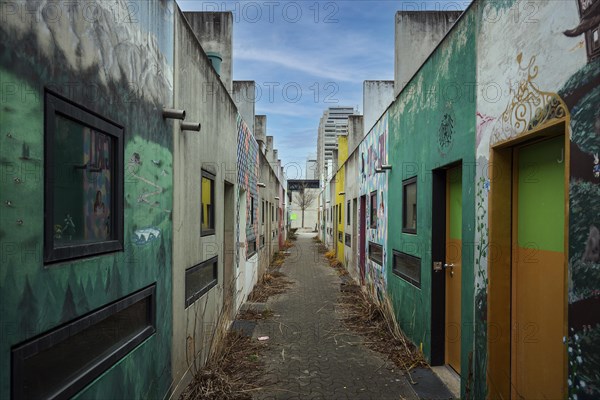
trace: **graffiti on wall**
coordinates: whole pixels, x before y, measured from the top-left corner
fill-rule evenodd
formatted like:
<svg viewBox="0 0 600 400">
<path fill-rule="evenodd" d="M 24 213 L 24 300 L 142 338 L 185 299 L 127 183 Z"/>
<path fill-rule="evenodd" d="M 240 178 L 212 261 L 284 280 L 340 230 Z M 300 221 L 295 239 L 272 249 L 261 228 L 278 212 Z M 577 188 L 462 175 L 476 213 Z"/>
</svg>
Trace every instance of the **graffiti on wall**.
<svg viewBox="0 0 600 400">
<path fill-rule="evenodd" d="M 538 29 L 542 29 L 547 40 L 523 43 L 516 56 L 516 63 L 499 68 L 491 68 L 499 62 L 489 54 L 480 60 L 481 83 L 502 78 L 508 83 L 501 88 L 510 96 L 497 104 L 478 100 L 477 119 L 477 221 L 475 257 L 476 308 L 475 351 L 476 371 L 486 371 L 487 356 L 488 224 L 488 195 L 493 168 L 489 163 L 491 145 L 526 133 L 555 120 L 566 120 L 570 144 L 568 254 L 568 335 L 565 339 L 568 349 L 568 394 L 570 399 L 592 399 L 600 396 L 600 328 L 600 316 L 590 311 L 600 309 L 600 277 L 599 248 L 600 206 L 597 200 L 600 196 L 600 180 L 596 174 L 600 141 L 600 65 L 597 52 L 590 45 L 590 32 L 598 26 L 589 22 L 600 17 L 599 2 L 574 1 L 539 6 L 537 17 L 541 20 L 552 20 L 554 24 L 540 24 Z M 505 36 L 508 42 L 519 41 L 519 29 L 483 23 L 486 38 Z M 485 373 L 477 373 L 475 379 L 475 398 L 486 396 Z M 562 22 L 573 20 L 550 18 L 555 13 L 579 16 L 579 26 Z M 495 50 L 506 58 L 515 49 L 511 47 Z M 482 41 L 480 46 L 490 45 Z"/>
<path fill-rule="evenodd" d="M 16 89 L 4 97 L 0 158 L 12 185 L 3 186 L 3 196 L 12 200 L 14 207 L 2 213 L 13 221 L 19 219 L 24 222 L 15 229 L 6 224 L 0 227 L 1 247 L 14 246 L 14 251 L 3 252 L 0 270 L 0 325 L 16 327 L 0 336 L 0 398 L 10 398 L 10 351 L 11 347 L 131 293 L 152 282 L 157 282 L 156 335 L 119 362 L 80 393 L 85 398 L 113 398 L 162 397 L 169 387 L 171 333 L 171 247 L 172 230 L 170 214 L 172 207 L 172 131 L 157 111 L 157 105 L 169 104 L 172 94 L 173 13 L 168 2 L 127 2 L 120 0 L 109 4 L 102 2 L 96 4 L 98 19 L 88 24 L 84 18 L 61 18 L 50 22 L 34 13 L 31 23 L 20 18 L 8 19 L 0 25 L 0 71 L 3 87 Z M 124 127 L 125 171 L 119 171 L 124 175 L 124 251 L 85 258 L 46 268 L 43 264 L 44 208 L 44 162 L 44 86 L 50 87 L 74 103 L 92 110 Z M 116 211 L 106 194 L 109 181 L 104 179 L 99 187 L 86 184 L 86 214 L 92 217 L 85 221 L 89 238 L 105 235 L 104 217 Z M 106 147 L 100 137 L 91 137 L 85 144 L 85 162 L 102 171 L 106 168 Z M 119 7 L 122 11 L 131 7 L 148 16 L 146 26 L 141 23 L 124 23 L 108 17 Z M 129 158 L 136 159 L 135 175 L 128 173 Z M 69 231 L 71 222 L 60 228 L 61 234 Z M 31 3 L 32 11 L 45 5 Z M 156 73 L 143 66 L 154 65 Z M 26 176 L 25 171 L 35 171 L 35 175 Z M 75 5 L 72 12 L 82 12 Z M 158 166 L 149 160 L 160 160 Z"/>
<path fill-rule="evenodd" d="M 254 250 L 259 248 L 258 219 L 258 185 L 257 187 L 259 172 L 259 151 L 258 144 L 250 130 L 239 114 L 237 116 L 237 128 L 238 134 L 237 153 L 238 183 L 245 192 L 246 198 L 246 210 L 240 210 L 240 205 L 238 201 L 237 211 L 238 215 L 237 221 L 239 229 L 239 219 L 240 212 L 245 212 L 246 216 L 246 241 L 245 245 L 246 251 L 248 251 L 250 242 L 255 244 Z M 239 243 L 239 230 L 237 228 L 238 236 Z M 254 203 L 254 207 L 250 206 Z M 253 225 L 250 221 L 254 221 Z"/>
<path fill-rule="evenodd" d="M 387 212 L 388 208 L 387 187 L 387 175 L 383 173 L 377 173 L 376 169 L 387 163 L 388 139 L 388 115 L 386 112 L 361 143 L 359 147 L 360 161 L 360 172 L 359 195 L 365 195 L 367 200 L 365 220 L 366 227 L 365 254 L 365 276 L 367 285 L 373 288 L 376 294 L 382 296 L 385 290 L 387 280 L 386 271 L 387 249 L 386 243 L 387 239 Z M 382 266 L 370 260 L 368 249 L 370 241 L 383 246 L 383 260 Z M 376 228 L 371 229 L 371 209 L 375 209 L 376 221 Z M 372 192 L 376 193 L 377 204 L 370 204 Z M 356 254 L 358 260 L 361 254 Z"/>
</svg>

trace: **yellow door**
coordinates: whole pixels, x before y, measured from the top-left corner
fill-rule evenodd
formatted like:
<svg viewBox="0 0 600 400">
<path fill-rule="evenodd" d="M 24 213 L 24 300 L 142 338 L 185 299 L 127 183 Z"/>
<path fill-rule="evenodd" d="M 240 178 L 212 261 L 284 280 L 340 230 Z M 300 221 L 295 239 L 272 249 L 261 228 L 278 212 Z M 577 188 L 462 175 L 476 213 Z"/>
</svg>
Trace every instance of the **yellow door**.
<svg viewBox="0 0 600 400">
<path fill-rule="evenodd" d="M 461 370 L 461 279 L 462 220 L 462 170 L 460 166 L 448 170 L 446 181 L 446 244 L 445 277 L 446 287 L 445 310 L 446 321 L 445 332 L 445 361 L 459 374 Z"/>
<path fill-rule="evenodd" d="M 564 136 L 515 148 L 513 186 L 513 246 L 511 320 L 511 381 L 512 399 L 566 399 L 564 375 L 565 357 L 565 347 L 562 341 L 565 331 L 565 309 L 566 305 L 565 286 L 564 229 L 565 198 L 564 187 Z"/>
</svg>

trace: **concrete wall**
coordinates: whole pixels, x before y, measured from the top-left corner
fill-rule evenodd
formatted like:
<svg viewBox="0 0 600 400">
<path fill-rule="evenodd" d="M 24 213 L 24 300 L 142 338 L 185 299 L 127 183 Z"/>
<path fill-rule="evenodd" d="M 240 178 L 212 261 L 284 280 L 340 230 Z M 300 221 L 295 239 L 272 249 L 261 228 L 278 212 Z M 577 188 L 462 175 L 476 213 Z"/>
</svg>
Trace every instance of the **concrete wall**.
<svg viewBox="0 0 600 400">
<path fill-rule="evenodd" d="M 255 132 L 255 104 L 256 86 L 254 81 L 233 81 L 233 89 L 232 96 L 239 113 L 244 121 L 246 122 L 251 132 Z"/>
<path fill-rule="evenodd" d="M 313 231 L 317 225 L 318 209 L 318 195 L 321 189 L 305 189 L 307 198 L 311 197 L 313 200 L 304 211 L 304 225 L 302 225 L 302 210 L 299 204 L 301 195 L 299 191 L 291 191 L 292 200 L 289 209 L 290 215 L 292 214 L 296 215 L 296 219 L 290 221 L 292 228 L 309 228 Z"/>
<path fill-rule="evenodd" d="M 232 94 L 232 78 L 233 74 L 232 69 L 233 31 L 233 16 L 232 12 L 185 12 L 184 14 L 205 52 L 215 52 L 220 54 L 222 58 L 220 73 L 220 78 L 228 92 Z"/>
<path fill-rule="evenodd" d="M 89 399 L 163 397 L 171 382 L 171 298 L 173 179 L 173 155 L 172 122 L 162 118 L 161 108 L 173 106 L 173 2 L 119 1 L 94 3 L 98 18 L 86 18 L 85 7 L 57 3 L 46 9 L 47 2 L 2 3 L 4 17 L 0 27 L 0 73 L 2 84 L 0 167 L 2 171 L 0 222 L 0 327 L 0 399 L 11 398 L 11 348 L 101 308 L 150 285 L 156 284 L 156 332 L 74 396 Z M 123 230 L 122 250 L 49 264 L 44 260 L 44 226 L 53 230 L 66 227 L 61 215 L 53 221 L 51 210 L 44 214 L 44 195 L 50 188 L 44 184 L 44 175 L 65 161 L 46 158 L 44 111 L 50 106 L 45 100 L 45 87 L 50 89 L 78 107 L 83 107 L 123 127 L 124 167 L 124 198 L 122 211 L 106 199 L 104 203 L 113 215 L 123 212 L 124 226 L 109 226 L 110 231 Z M 132 22 L 113 17 L 115 12 L 125 15 L 133 8 L 137 10 L 138 20 Z M 84 226 L 79 224 L 73 227 L 76 234 Z M 91 178 L 87 183 L 90 189 L 96 181 Z M 66 173 L 75 173 L 70 164 Z M 88 151 L 80 147 L 82 158 Z M 155 234 L 146 236 L 146 228 Z"/>
<path fill-rule="evenodd" d="M 403 233 L 402 228 L 402 218 L 389 218 L 388 255 L 395 250 L 419 258 L 421 265 L 420 288 L 392 272 L 393 266 L 391 257 L 387 258 L 388 278 L 388 290 L 394 300 L 394 306 L 400 323 L 407 334 L 418 345 L 423 344 L 423 352 L 429 359 L 432 355 L 432 295 L 434 275 L 432 268 L 432 205 L 434 200 L 432 190 L 432 171 L 436 168 L 461 162 L 463 166 L 462 173 L 462 221 L 460 225 L 462 234 L 462 257 L 461 306 L 462 326 L 471 328 L 473 321 L 473 258 L 465 255 L 471 253 L 474 231 L 474 181 L 473 177 L 475 128 L 474 123 L 475 108 L 474 93 L 467 91 L 476 74 L 475 54 L 474 50 L 476 25 L 473 13 L 469 13 L 460 20 L 405 88 L 389 111 L 389 163 L 395 168 L 389 176 L 388 197 L 389 215 L 402 215 L 403 181 L 413 177 L 417 178 L 417 222 L 416 233 Z M 469 352 L 472 347 L 472 329 L 464 328 L 461 333 L 461 359 L 462 371 L 469 371 L 468 362 Z M 440 88 L 441 92 L 453 85 L 464 88 L 463 95 L 451 101 L 441 96 L 433 102 L 430 95 L 432 88 Z M 462 387 L 464 393 L 468 372 L 463 372 Z"/>
<path fill-rule="evenodd" d="M 209 343 L 224 301 L 224 292 L 231 293 L 225 286 L 232 284 L 223 282 L 224 272 L 224 213 L 235 213 L 234 209 L 224 210 L 224 181 L 237 185 L 236 171 L 237 155 L 234 150 L 237 146 L 236 107 L 228 93 L 219 83 L 219 79 L 187 21 L 179 11 L 175 16 L 175 108 L 187 110 L 186 121 L 202 123 L 202 132 L 181 131 L 177 120 L 173 125 L 175 161 L 173 225 L 178 226 L 174 233 L 173 252 L 173 291 L 179 294 L 173 298 L 173 380 L 182 384 L 177 388 L 185 388 L 196 368 L 201 365 L 208 354 Z M 189 307 L 185 307 L 185 270 L 217 255 L 219 283 Z M 201 219 L 201 178 L 203 170 L 215 175 L 215 234 L 202 236 L 200 231 Z M 217 88 L 210 96 L 202 89 L 208 86 Z M 197 367 L 188 369 L 195 359 Z M 228 265 L 230 277 L 233 265 Z M 234 299 L 225 299 L 231 303 Z"/>
<path fill-rule="evenodd" d="M 354 151 L 349 156 L 345 164 L 346 169 L 345 174 L 344 187 L 346 203 L 346 213 L 350 214 L 350 223 L 348 224 L 347 214 L 344 216 L 346 223 L 346 235 L 350 235 L 350 242 L 345 241 L 345 246 L 344 255 L 346 267 L 352 277 L 358 281 L 360 277 L 358 261 L 359 260 L 358 237 L 359 231 L 358 208 L 360 204 L 359 189 L 359 182 L 358 175 L 360 164 L 360 156 L 358 151 Z M 348 201 L 350 201 L 350 205 L 348 208 Z"/>
<path fill-rule="evenodd" d="M 363 138 L 370 131 L 376 122 L 388 107 L 394 101 L 394 81 L 368 81 L 363 82 L 363 113 L 364 117 L 363 124 Z"/>
<path fill-rule="evenodd" d="M 363 128 L 364 124 L 364 117 L 361 115 L 351 115 L 348 119 L 348 148 L 349 154 L 353 153 L 361 142 L 365 135 Z"/>
<path fill-rule="evenodd" d="M 462 12 L 454 11 L 400 11 L 396 14 L 395 37 L 394 98 L 399 94 L 456 21 Z M 365 126 L 368 130 L 370 127 Z"/>
<path fill-rule="evenodd" d="M 260 147 L 260 152 L 264 155 L 266 151 L 266 133 L 267 115 L 255 115 L 254 126 L 254 135 Z"/>
</svg>

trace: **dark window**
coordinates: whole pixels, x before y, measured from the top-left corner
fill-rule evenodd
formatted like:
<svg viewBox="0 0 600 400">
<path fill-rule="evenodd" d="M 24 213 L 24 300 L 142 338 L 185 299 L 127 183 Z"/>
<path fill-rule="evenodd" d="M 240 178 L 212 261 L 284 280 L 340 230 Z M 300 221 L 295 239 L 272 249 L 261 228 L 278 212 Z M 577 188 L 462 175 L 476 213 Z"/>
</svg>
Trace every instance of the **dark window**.
<svg viewBox="0 0 600 400">
<path fill-rule="evenodd" d="M 263 248 L 265 244 L 265 237 L 266 236 L 262 235 L 260 237 L 260 247 Z"/>
<path fill-rule="evenodd" d="M 255 210 L 254 205 L 254 197 L 251 196 L 250 199 L 250 225 L 253 225 L 254 223 L 254 214 Z"/>
<path fill-rule="evenodd" d="M 370 197 L 370 228 L 376 229 L 377 227 L 377 191 L 372 191 Z"/>
<path fill-rule="evenodd" d="M 381 245 L 371 242 L 370 241 L 368 246 L 369 252 L 369 258 L 370 260 L 375 262 L 380 265 L 383 266 L 383 249 Z"/>
<path fill-rule="evenodd" d="M 350 214 L 351 216 L 350 209 L 350 201 L 347 201 L 346 216 L 346 222 L 349 227 L 351 223 L 351 219 Z"/>
<path fill-rule="evenodd" d="M 338 206 L 338 224 L 341 224 L 342 222 L 342 206 L 341 202 Z"/>
<path fill-rule="evenodd" d="M 417 186 L 416 177 L 403 181 L 403 220 L 402 231 L 406 233 L 411 233 L 416 234 L 417 230 Z"/>
<path fill-rule="evenodd" d="M 261 221 L 264 226 L 265 220 L 265 202 L 263 199 L 262 204 L 262 206 Z"/>
<path fill-rule="evenodd" d="M 256 241 L 257 240 L 253 239 L 249 241 L 248 240 L 248 244 L 247 259 L 248 259 L 255 255 L 257 251 L 256 242 Z"/>
<path fill-rule="evenodd" d="M 420 288 L 421 278 L 421 259 L 395 250 L 393 252 L 393 273 L 399 276 L 410 283 Z"/>
<path fill-rule="evenodd" d="M 186 308 L 193 303 L 218 283 L 218 257 L 216 256 L 202 263 L 185 270 L 185 306 Z"/>
<path fill-rule="evenodd" d="M 201 235 L 203 236 L 215 234 L 215 177 L 214 175 L 206 171 L 202 171 L 202 178 L 201 193 L 202 201 L 201 222 L 202 220 L 201 229 Z"/>
<path fill-rule="evenodd" d="M 82 317 L 78 318 L 23 344 L 15 346 L 12 350 L 12 381 L 13 399 L 48 398 L 71 398 L 155 332 L 155 298 L 156 286 L 152 285 L 135 293 L 94 311 Z"/>
<path fill-rule="evenodd" d="M 347 233 L 345 235 L 345 245 L 349 247 L 351 247 L 351 235 Z"/>
<path fill-rule="evenodd" d="M 343 236 L 342 232 L 338 232 L 338 241 L 341 243 L 343 243 Z"/>
<path fill-rule="evenodd" d="M 124 170 L 123 139 L 124 131 L 122 127 L 57 95 L 45 92 L 45 209 L 44 262 L 50 263 L 102 253 L 118 251 L 123 249 L 123 184 Z M 129 167 L 134 168 L 139 159 L 135 152 Z"/>
<path fill-rule="evenodd" d="M 275 217 L 274 212 L 274 206 L 275 205 L 271 204 L 271 221 L 273 222 Z"/>
</svg>

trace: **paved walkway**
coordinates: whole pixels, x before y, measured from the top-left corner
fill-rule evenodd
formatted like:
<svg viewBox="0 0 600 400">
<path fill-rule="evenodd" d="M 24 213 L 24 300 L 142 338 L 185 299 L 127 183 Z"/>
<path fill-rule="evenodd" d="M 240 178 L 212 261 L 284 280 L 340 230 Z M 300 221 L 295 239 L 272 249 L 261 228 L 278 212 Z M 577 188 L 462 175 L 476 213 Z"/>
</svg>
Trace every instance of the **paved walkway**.
<svg viewBox="0 0 600 400">
<path fill-rule="evenodd" d="M 298 234 L 298 239 L 281 271 L 296 283 L 287 293 L 270 299 L 268 305 L 274 313 L 274 318 L 260 322 L 254 331 L 254 337 L 269 336 L 269 347 L 265 350 L 267 378 L 273 384 L 254 394 L 255 398 L 263 400 L 272 399 L 418 399 L 411 386 L 399 370 L 381 354 L 374 352 L 362 345 L 364 338 L 346 329 L 341 320 L 340 312 L 336 310 L 336 299 L 339 293 L 340 279 L 336 271 L 327 264 L 323 255 L 317 252 L 317 247 L 312 238 L 315 234 Z"/>
</svg>

